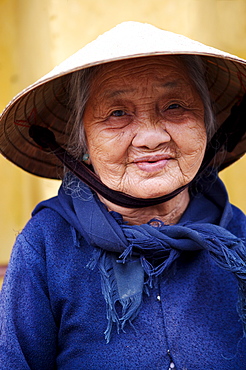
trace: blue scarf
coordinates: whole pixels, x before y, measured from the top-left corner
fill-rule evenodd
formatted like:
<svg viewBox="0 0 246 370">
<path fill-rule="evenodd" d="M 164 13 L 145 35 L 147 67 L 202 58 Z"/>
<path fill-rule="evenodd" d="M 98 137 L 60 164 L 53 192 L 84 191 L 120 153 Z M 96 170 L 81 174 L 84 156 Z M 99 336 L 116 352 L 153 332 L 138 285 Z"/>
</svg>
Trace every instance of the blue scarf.
<svg viewBox="0 0 246 370">
<path fill-rule="evenodd" d="M 109 342 L 113 325 L 116 325 L 118 332 L 124 329 L 126 323 L 132 324 L 141 307 L 143 293 L 151 289 L 159 277 L 167 272 L 181 254 L 188 251 L 206 250 L 220 267 L 234 273 L 238 281 L 239 296 L 238 305 L 238 311 L 246 333 L 246 248 L 245 241 L 235 236 L 226 229 L 232 219 L 232 210 L 227 198 L 227 194 L 221 181 L 213 174 L 208 178 L 201 180 L 200 184 L 204 192 L 193 196 L 186 211 L 177 225 L 165 225 L 161 221 L 153 219 L 146 224 L 138 225 L 127 225 L 118 213 L 108 211 L 95 194 L 85 185 L 74 177 L 70 177 L 69 188 L 66 183 L 60 188 L 58 198 L 41 203 L 35 211 L 35 214 L 40 208 L 49 207 L 55 209 L 86 239 L 89 244 L 95 247 L 93 256 L 88 266 L 91 270 L 98 266 L 101 276 L 102 292 L 106 302 L 108 324 L 105 334 L 106 341 Z M 121 310 L 116 309 L 117 302 L 121 304 Z M 242 212 L 241 217 L 245 217 Z"/>
</svg>

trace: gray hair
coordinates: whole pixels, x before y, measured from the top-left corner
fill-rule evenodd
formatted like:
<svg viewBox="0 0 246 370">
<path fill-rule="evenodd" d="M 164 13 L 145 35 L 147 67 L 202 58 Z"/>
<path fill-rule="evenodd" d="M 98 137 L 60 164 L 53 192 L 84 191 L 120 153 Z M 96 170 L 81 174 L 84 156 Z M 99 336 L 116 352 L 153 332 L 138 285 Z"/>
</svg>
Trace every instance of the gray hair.
<svg viewBox="0 0 246 370">
<path fill-rule="evenodd" d="M 67 149 L 75 158 L 81 160 L 82 156 L 87 150 L 86 138 L 83 123 L 83 116 L 86 104 L 88 100 L 90 91 L 90 83 L 92 79 L 98 71 L 101 65 L 74 72 L 70 77 L 69 90 L 70 99 L 71 115 L 67 126 L 72 128 L 70 131 Z M 216 129 L 215 116 L 213 111 L 208 87 L 206 81 L 204 64 L 202 58 L 202 57 L 194 55 L 179 55 L 178 57 L 186 67 L 190 78 L 197 90 L 204 104 L 204 119 L 208 141 L 210 140 Z"/>
</svg>

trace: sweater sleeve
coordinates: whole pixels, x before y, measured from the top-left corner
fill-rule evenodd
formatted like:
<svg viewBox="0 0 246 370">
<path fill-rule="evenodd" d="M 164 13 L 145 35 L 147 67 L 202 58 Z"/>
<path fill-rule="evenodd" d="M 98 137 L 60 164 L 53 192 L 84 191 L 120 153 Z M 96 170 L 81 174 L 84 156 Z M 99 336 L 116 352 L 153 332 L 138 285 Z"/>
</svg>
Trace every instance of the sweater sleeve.
<svg viewBox="0 0 246 370">
<path fill-rule="evenodd" d="M 49 300 L 49 293 L 46 278 L 46 273 L 45 254 L 36 250 L 28 243 L 23 234 L 20 233 L 13 249 L 8 269 L 6 275 L 1 294 L 0 309 L 0 366 L 1 370 L 51 369 L 55 368 L 57 328 L 52 313 Z"/>
</svg>

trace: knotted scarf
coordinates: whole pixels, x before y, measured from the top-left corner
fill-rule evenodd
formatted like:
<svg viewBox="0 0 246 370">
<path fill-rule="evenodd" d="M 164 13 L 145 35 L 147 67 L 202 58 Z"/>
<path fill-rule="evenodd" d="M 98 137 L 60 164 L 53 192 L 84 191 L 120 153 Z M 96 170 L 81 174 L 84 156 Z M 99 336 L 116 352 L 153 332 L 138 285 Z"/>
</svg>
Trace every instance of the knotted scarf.
<svg viewBox="0 0 246 370">
<path fill-rule="evenodd" d="M 108 211 L 95 194 L 85 185 L 74 177 L 67 187 L 67 182 L 60 188 L 58 197 L 54 200 L 41 203 L 38 209 L 48 206 L 55 209 L 62 214 L 76 231 L 86 239 L 88 243 L 94 247 L 94 253 L 88 267 L 92 269 L 98 266 L 101 276 L 102 292 L 106 302 L 108 324 L 105 334 L 106 341 L 109 342 L 113 325 L 116 324 L 117 330 L 124 330 L 126 323 L 132 324 L 140 309 L 144 292 L 148 293 L 158 279 L 166 274 L 181 254 L 189 251 L 206 250 L 220 267 L 234 273 L 238 281 L 239 296 L 238 303 L 238 312 L 246 333 L 246 249 L 245 240 L 237 237 L 227 230 L 232 218 L 232 210 L 227 198 L 227 194 L 222 183 L 215 174 L 211 174 L 208 178 L 200 180 L 200 186 L 204 191 L 191 197 L 190 204 L 178 224 L 174 225 L 165 225 L 160 220 L 152 219 L 147 224 L 137 225 L 127 225 L 118 213 Z M 239 223 L 245 223 L 245 215 L 241 213 Z"/>
</svg>

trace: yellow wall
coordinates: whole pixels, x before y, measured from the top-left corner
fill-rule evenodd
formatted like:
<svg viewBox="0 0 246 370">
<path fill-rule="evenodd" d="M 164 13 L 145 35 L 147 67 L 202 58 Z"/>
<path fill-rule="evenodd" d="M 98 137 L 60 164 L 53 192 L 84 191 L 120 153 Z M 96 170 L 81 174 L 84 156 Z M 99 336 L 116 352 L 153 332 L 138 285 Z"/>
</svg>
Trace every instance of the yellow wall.
<svg viewBox="0 0 246 370">
<path fill-rule="evenodd" d="M 65 58 L 106 30 L 123 21 L 132 20 L 151 23 L 162 28 L 183 34 L 187 36 L 240 56 L 246 59 L 246 0 L 88 0 L 0 0 L 0 111 L 8 102 L 12 96 L 44 74 Z M 58 182 L 40 179 L 25 173 L 8 162 L 4 158 L 0 158 L 1 171 L 0 176 L 0 189 L 1 193 L 0 206 L 0 263 L 7 263 L 12 245 L 15 237 L 28 219 L 32 209 L 38 201 L 56 193 Z M 246 210 L 246 199 L 244 192 L 246 181 L 245 169 L 246 157 L 230 169 L 224 171 L 222 176 L 227 185 L 232 202 Z"/>
</svg>

